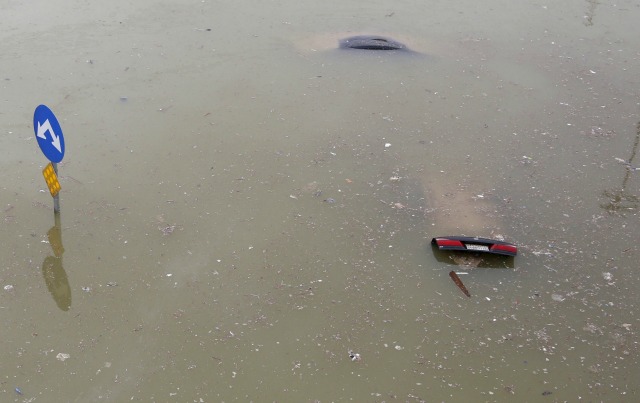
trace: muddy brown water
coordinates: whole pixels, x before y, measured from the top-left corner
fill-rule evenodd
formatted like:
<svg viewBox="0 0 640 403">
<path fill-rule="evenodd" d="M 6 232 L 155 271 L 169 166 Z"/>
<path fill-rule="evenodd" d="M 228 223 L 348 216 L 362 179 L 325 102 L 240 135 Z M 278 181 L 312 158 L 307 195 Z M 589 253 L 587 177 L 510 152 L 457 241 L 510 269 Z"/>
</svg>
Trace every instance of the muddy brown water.
<svg viewBox="0 0 640 403">
<path fill-rule="evenodd" d="M 609 4 L 575 0 L 558 4 L 498 2 L 404 3 L 294 2 L 248 6 L 207 1 L 189 4 L 146 0 L 133 5 L 119 0 L 108 4 L 10 1 L 1 5 L 0 138 L 2 172 L 0 230 L 0 391 L 3 401 L 548 401 L 638 401 L 638 352 L 638 194 L 637 149 L 640 70 L 636 29 L 640 9 L 632 2 Z M 511 267 L 479 267 L 459 276 L 473 297 L 465 297 L 447 275 L 458 267 L 435 256 L 429 242 L 434 235 L 502 236 L 521 247 Z M 40 173 L 46 162 L 34 141 L 32 111 L 43 102 L 58 115 L 68 150 L 59 168 L 62 186 L 60 226 L 55 228 L 51 201 Z M 400 57 L 387 53 L 337 51 L 337 38 L 368 33 L 392 37 L 426 57 Z M 60 257 L 55 257 L 57 242 L 65 248 Z M 348 351 L 360 354 L 361 360 L 351 361 Z"/>
</svg>

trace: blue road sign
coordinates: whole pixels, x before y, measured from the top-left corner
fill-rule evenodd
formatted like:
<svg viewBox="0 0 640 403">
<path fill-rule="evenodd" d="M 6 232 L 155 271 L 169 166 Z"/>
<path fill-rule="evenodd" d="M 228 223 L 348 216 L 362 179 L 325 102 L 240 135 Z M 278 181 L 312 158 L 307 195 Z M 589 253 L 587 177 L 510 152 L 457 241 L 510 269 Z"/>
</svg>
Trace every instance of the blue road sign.
<svg viewBox="0 0 640 403">
<path fill-rule="evenodd" d="M 62 131 L 57 119 L 51 110 L 46 105 L 40 105 L 35 109 L 34 116 L 34 130 L 39 147 L 47 158 L 54 163 L 58 163 L 63 159 L 65 151 L 65 144 Z"/>
</svg>

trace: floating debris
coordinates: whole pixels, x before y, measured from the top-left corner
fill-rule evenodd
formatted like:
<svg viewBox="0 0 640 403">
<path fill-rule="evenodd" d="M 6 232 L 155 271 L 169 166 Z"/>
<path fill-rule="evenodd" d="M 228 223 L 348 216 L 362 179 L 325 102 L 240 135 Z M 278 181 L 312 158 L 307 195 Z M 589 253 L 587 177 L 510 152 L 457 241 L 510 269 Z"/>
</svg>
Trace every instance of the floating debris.
<svg viewBox="0 0 640 403">
<path fill-rule="evenodd" d="M 22 388 L 16 387 L 15 388 L 15 392 L 19 395 L 23 395 L 23 393 L 21 389 Z"/>
<path fill-rule="evenodd" d="M 552 294 L 551 296 L 552 300 L 556 301 L 557 302 L 561 302 L 565 300 L 565 297 L 559 294 Z"/>
<path fill-rule="evenodd" d="M 177 227 L 177 225 L 168 225 L 166 226 L 159 226 L 158 229 L 162 232 L 163 236 L 167 236 L 173 233 Z"/>
<path fill-rule="evenodd" d="M 469 292 L 464 285 L 461 280 L 458 276 L 455 271 L 450 271 L 449 275 L 454 282 L 462 291 L 467 297 L 471 297 L 470 293 Z"/>
<path fill-rule="evenodd" d="M 356 353 L 351 350 L 348 351 L 349 356 L 352 361 L 360 361 L 361 359 L 361 358 L 360 354 Z"/>
<path fill-rule="evenodd" d="M 616 132 L 613 130 L 606 130 L 601 127 L 597 126 L 593 126 L 586 132 L 581 132 L 583 133 L 590 137 L 595 138 L 611 138 L 615 136 Z"/>
<path fill-rule="evenodd" d="M 56 357 L 59 361 L 64 361 L 69 358 L 70 358 L 70 355 L 66 353 L 58 353 Z"/>
<path fill-rule="evenodd" d="M 593 334 L 601 335 L 605 334 L 604 333 L 601 328 L 591 323 L 587 323 L 583 328 L 583 330 Z"/>
<path fill-rule="evenodd" d="M 529 157 L 530 156 L 523 155 L 519 160 L 520 163 L 524 165 L 528 165 L 534 163 L 534 162 L 533 158 Z"/>
<path fill-rule="evenodd" d="M 614 158 L 615 160 L 620 163 L 626 166 L 626 168 L 630 170 L 631 171 L 636 171 L 640 170 L 640 167 L 634 167 L 632 166 L 630 161 L 627 161 L 621 158 L 615 157 Z"/>
<path fill-rule="evenodd" d="M 14 286 L 12 285 L 5 285 L 4 288 L 5 291 L 12 291 L 14 290 Z"/>
</svg>

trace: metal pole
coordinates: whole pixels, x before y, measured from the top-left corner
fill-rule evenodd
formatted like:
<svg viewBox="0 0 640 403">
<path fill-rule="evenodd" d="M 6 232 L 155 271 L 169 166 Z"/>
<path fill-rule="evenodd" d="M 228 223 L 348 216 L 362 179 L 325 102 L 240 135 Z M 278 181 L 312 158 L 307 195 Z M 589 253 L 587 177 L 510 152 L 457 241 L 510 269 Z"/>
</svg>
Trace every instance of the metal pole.
<svg viewBox="0 0 640 403">
<path fill-rule="evenodd" d="M 59 208 L 56 212 L 54 209 L 54 225 L 60 235 L 60 244 L 61 242 L 61 221 Z"/>
<path fill-rule="evenodd" d="M 60 209 L 59 192 L 56 196 L 53 197 L 54 203 L 54 214 L 60 214 Z M 57 163 L 52 163 L 56 176 L 58 176 L 58 172 Z"/>
</svg>

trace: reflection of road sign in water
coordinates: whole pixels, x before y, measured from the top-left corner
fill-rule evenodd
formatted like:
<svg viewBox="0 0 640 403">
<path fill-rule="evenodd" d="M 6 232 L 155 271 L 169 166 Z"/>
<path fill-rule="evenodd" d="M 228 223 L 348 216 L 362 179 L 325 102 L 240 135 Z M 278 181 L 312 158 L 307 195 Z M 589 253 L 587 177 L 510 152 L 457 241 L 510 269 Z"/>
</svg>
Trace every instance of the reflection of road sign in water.
<svg viewBox="0 0 640 403">
<path fill-rule="evenodd" d="M 55 224 L 47 233 L 48 239 L 51 246 L 54 254 L 56 258 L 61 258 L 64 252 L 64 248 L 62 242 L 62 235 L 61 230 L 60 219 L 59 215 L 56 215 Z"/>
<path fill-rule="evenodd" d="M 61 189 L 57 176 L 53 167 L 52 163 L 50 163 L 43 169 L 42 173 L 53 198 L 58 194 Z"/>
<path fill-rule="evenodd" d="M 62 259 L 56 258 L 52 256 L 48 256 L 44 261 L 42 267 L 42 273 L 48 289 L 55 301 L 57 305 L 61 310 L 66 311 L 70 309 L 72 298 L 70 286 L 66 273 L 62 265 Z"/>
<path fill-rule="evenodd" d="M 34 112 L 34 130 L 38 144 L 44 154 L 51 162 L 58 163 L 63 159 L 65 151 L 65 145 L 62 131 L 57 119 L 51 110 L 46 105 L 39 105 Z"/>
</svg>

